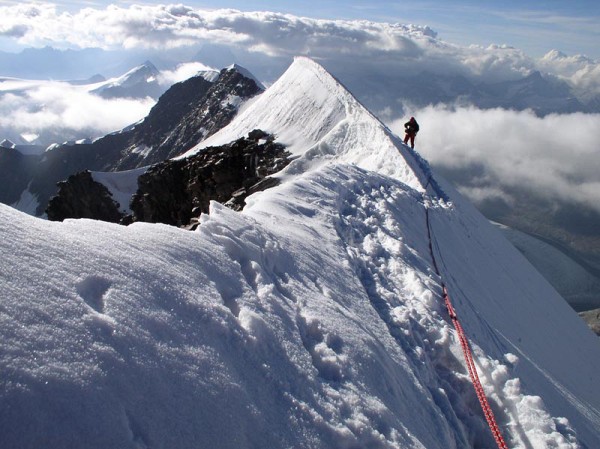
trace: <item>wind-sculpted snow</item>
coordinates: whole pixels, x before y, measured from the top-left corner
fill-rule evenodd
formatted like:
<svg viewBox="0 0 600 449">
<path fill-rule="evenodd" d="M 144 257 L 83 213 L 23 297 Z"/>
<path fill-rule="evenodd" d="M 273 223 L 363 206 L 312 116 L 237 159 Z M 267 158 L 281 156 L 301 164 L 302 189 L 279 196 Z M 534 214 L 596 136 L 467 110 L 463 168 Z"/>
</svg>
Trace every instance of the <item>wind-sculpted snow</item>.
<svg viewBox="0 0 600 449">
<path fill-rule="evenodd" d="M 3 254 L 11 254 L 12 267 L 5 267 L 2 331 L 5 412 L 0 430 L 8 447 L 60 446 L 66 441 L 85 447 L 191 447 L 199 440 L 203 447 L 292 447 L 300 441 L 310 447 L 490 447 L 493 443 L 480 415 L 450 323 L 446 319 L 428 255 L 423 198 L 399 182 L 355 168 L 338 166 L 299 179 L 256 199 L 246 214 L 237 214 L 215 203 L 196 234 L 160 225 L 136 224 L 126 228 L 84 220 L 56 224 L 34 219 L 7 208 L 2 209 Z M 509 340 L 498 343 L 485 321 L 500 313 L 493 305 L 476 302 L 478 317 L 465 316 L 468 329 L 473 330 L 480 364 L 488 370 L 484 382 L 516 447 L 576 447 L 570 422 L 547 412 L 543 401 L 558 401 L 563 411 L 566 401 L 547 385 L 545 369 L 537 371 Z M 544 400 L 524 393 L 516 374 L 523 365 L 537 377 L 533 391 L 543 390 Z M 439 217 L 454 216 L 456 229 L 465 225 L 448 206 L 439 208 Z M 543 329 L 520 329 L 524 347 Z M 474 301 L 490 294 L 485 284 L 477 287 Z M 464 267 L 451 272 L 461 280 L 469 277 Z M 39 429 L 28 435 L 21 430 L 26 422 Z M 516 332 L 505 318 L 503 333 Z M 504 314 L 518 313 L 518 300 Z M 441 241 L 450 232 L 436 229 Z M 486 258 L 475 252 L 476 265 Z"/>
<path fill-rule="evenodd" d="M 87 221 L 71 221 L 61 225 L 36 220 L 2 207 L 3 254 L 9 254 L 8 242 L 15 246 L 13 265 L 2 272 L 5 291 L 2 319 L 3 414 L 0 429 L 5 447 L 59 447 L 67 443 L 80 447 L 196 447 L 200 440 L 202 447 L 342 447 L 358 444 L 376 447 L 419 446 L 418 437 L 428 442 L 424 447 L 445 447 L 429 435 L 425 425 L 433 419 L 444 425 L 431 406 L 413 415 L 427 400 L 402 351 L 394 346 L 353 276 L 330 216 L 319 213 L 322 187 L 304 201 L 281 204 L 283 215 L 273 214 L 254 219 L 215 205 L 197 234 L 163 226 L 134 225 L 128 228 Z M 441 441 L 448 441 L 449 429 L 442 430 Z M 305 224 L 306 215 L 315 217 L 313 226 Z M 31 425 L 37 430 L 29 434 L 22 429 Z M 299 188 L 310 193 L 310 183 Z M 424 423 L 416 430 L 418 416 Z"/>
<path fill-rule="evenodd" d="M 588 449 L 600 447 L 600 390 L 595 383 L 600 367 L 600 349 L 596 337 L 522 256 L 458 194 L 428 170 L 426 163 L 400 143 L 316 64 L 302 59 L 287 75 L 288 99 L 276 83 L 209 143 L 234 138 L 262 114 L 268 130 L 290 145 L 298 158 L 284 172 L 280 186 L 248 197 L 244 211 L 238 214 L 214 202 L 195 233 L 164 225 L 136 223 L 127 227 L 87 220 L 41 221 L 0 204 L 1 255 L 0 295 L 0 437 L 5 448 L 70 447 L 103 448 L 364 448 L 459 449 L 495 447 L 463 362 L 460 344 L 442 303 L 440 278 L 435 272 L 429 248 L 426 213 L 429 209 L 434 252 L 459 317 L 472 344 L 481 379 L 509 448 Z M 282 96 L 270 109 L 286 126 L 267 113 L 264 99 Z M 304 119 L 305 134 L 291 119 Z"/>
</svg>

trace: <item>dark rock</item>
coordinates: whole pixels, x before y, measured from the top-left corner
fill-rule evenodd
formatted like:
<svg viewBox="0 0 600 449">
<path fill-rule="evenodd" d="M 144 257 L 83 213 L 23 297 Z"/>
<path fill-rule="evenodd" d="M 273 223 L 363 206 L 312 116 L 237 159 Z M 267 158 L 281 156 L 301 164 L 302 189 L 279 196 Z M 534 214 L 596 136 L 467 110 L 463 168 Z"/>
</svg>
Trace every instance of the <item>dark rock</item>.
<svg viewBox="0 0 600 449">
<path fill-rule="evenodd" d="M 91 173 L 88 171 L 84 171 L 71 176 L 66 181 L 59 183 L 59 191 L 57 195 L 50 200 L 46 212 L 49 220 L 57 221 L 61 221 L 67 218 L 88 218 L 117 223 L 123 219 L 125 214 L 119 211 L 119 204 L 114 201 L 111 194 L 105 186 L 93 180 Z"/>
<path fill-rule="evenodd" d="M 201 213 L 208 213 L 210 201 L 217 201 L 237 210 L 241 210 L 245 204 L 245 198 L 251 194 L 278 185 L 278 180 L 268 177 L 284 168 L 290 161 L 289 155 L 281 144 L 275 143 L 274 139 L 261 131 L 261 142 L 249 138 L 242 138 L 226 145 L 206 148 L 189 158 L 165 161 L 150 168 L 138 181 L 139 189 L 131 203 L 133 214 L 130 221 L 158 222 L 178 226 L 189 227 Z M 256 137 L 260 133 L 256 130 L 249 134 Z"/>
<path fill-rule="evenodd" d="M 57 183 L 76 173 L 86 170 L 97 171 L 121 171 L 153 164 L 182 154 L 212 134 L 228 124 L 237 112 L 240 103 L 262 91 L 255 81 L 246 77 L 234 69 L 223 69 L 215 82 L 208 81 L 199 75 L 174 85 L 163 94 L 144 120 L 121 131 L 107 135 L 92 142 L 84 143 L 69 143 L 58 145 L 41 155 L 29 158 L 33 163 L 25 162 L 25 158 L 12 157 L 7 174 L 0 170 L 0 181 L 4 186 L 13 182 L 9 172 L 20 171 L 19 184 L 10 188 L 11 194 L 0 200 L 9 204 L 7 200 L 14 202 L 29 185 L 29 191 L 37 197 L 39 204 L 36 214 L 41 216 L 47 207 L 49 199 L 57 193 Z"/>
<path fill-rule="evenodd" d="M 228 124 L 237 112 L 239 103 L 261 92 L 255 81 L 232 69 L 223 69 L 215 83 L 210 83 L 199 76 L 175 86 L 163 95 L 144 121 L 134 131 L 134 137 L 128 147 L 123 150 L 123 158 L 111 169 L 124 170 L 152 164 L 180 155 Z M 134 150 L 141 147 L 147 148 L 147 153 L 142 155 Z"/>
<path fill-rule="evenodd" d="M 0 190 L 0 202 L 10 205 L 17 202 L 21 196 L 22 192 L 26 189 L 29 181 L 35 172 L 36 166 L 40 158 L 35 155 L 25 155 L 13 148 L 9 148 L 2 146 L 0 149 L 0 180 L 2 187 Z"/>
<path fill-rule="evenodd" d="M 257 129 L 252 131 L 248 134 L 248 139 L 257 142 L 261 139 L 264 139 L 270 136 L 265 132 L 261 130 Z"/>
</svg>

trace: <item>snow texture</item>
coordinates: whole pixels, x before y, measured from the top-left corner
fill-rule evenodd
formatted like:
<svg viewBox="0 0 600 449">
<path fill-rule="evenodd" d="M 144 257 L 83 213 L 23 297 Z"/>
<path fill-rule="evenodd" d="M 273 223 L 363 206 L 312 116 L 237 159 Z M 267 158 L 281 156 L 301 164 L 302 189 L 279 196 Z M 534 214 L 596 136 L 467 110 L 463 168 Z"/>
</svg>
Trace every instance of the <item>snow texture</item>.
<svg viewBox="0 0 600 449">
<path fill-rule="evenodd" d="M 90 220 L 43 221 L 0 204 L 1 295 L 0 300 L 0 437 L 4 448 L 71 447 L 102 448 L 385 448 L 446 449 L 495 447 L 463 363 L 460 345 L 441 298 L 441 280 L 435 273 L 429 249 L 426 214 L 429 209 L 434 253 L 460 319 L 471 342 L 482 382 L 510 448 L 592 449 L 600 446 L 600 389 L 597 384 L 600 361 L 599 342 L 570 307 L 495 228 L 355 100 L 333 77 L 311 60 L 297 59 L 286 74 L 205 145 L 229 141 L 259 126 L 290 146 L 297 159 L 287 168 L 278 187 L 251 196 L 242 214 L 213 203 L 195 233 L 159 224 L 136 223 L 127 227 Z"/>
</svg>

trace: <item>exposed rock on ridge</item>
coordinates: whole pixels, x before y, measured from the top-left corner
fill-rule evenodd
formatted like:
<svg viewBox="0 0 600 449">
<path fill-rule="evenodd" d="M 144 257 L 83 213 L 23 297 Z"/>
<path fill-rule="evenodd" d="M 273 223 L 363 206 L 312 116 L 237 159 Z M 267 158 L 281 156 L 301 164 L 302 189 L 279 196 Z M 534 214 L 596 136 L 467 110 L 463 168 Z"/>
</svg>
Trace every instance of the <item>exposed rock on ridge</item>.
<svg viewBox="0 0 600 449">
<path fill-rule="evenodd" d="M 36 214 L 43 215 L 49 200 L 57 191 L 57 183 L 80 171 L 119 171 L 150 165 L 181 154 L 229 123 L 236 113 L 240 104 L 261 91 L 254 80 L 246 77 L 234 69 L 223 69 L 214 84 L 200 75 L 176 84 L 163 94 L 144 120 L 119 132 L 107 135 L 90 143 L 72 143 L 60 145 L 38 157 L 35 169 L 19 186 L 24 190 L 29 183 L 29 191 L 36 196 L 39 204 Z M 14 160 L 7 169 L 10 173 L 21 169 L 19 160 Z M 21 190 L 11 195 L 12 202 L 21 194 Z"/>
<path fill-rule="evenodd" d="M 578 313 L 582 318 L 588 325 L 593 332 L 599 336 L 600 336 L 600 309 L 591 310 Z"/>
<path fill-rule="evenodd" d="M 200 77 L 195 77 L 174 86 L 161 97 L 161 101 L 151 110 L 148 116 L 141 124 L 134 127 L 127 147 L 122 151 L 123 157 L 110 169 L 115 170 L 124 170 L 157 163 L 179 155 L 228 124 L 237 112 L 239 104 L 261 92 L 255 81 L 243 75 L 235 69 L 223 69 L 215 83 L 211 83 Z M 196 95 L 192 94 L 197 89 Z"/>
<path fill-rule="evenodd" d="M 90 172 L 86 171 L 70 176 L 67 181 L 61 183 L 58 195 L 51 199 L 47 211 L 49 220 L 63 220 L 67 218 L 89 218 L 112 222 L 130 223 L 134 221 L 157 222 L 178 226 L 194 226 L 200 213 L 207 213 L 210 201 L 218 201 L 235 210 L 241 210 L 245 204 L 245 198 L 251 194 L 278 185 L 278 180 L 268 177 L 284 168 L 290 161 L 289 155 L 282 144 L 274 142 L 274 138 L 260 130 L 253 130 L 248 136 L 222 146 L 209 147 L 193 156 L 184 159 L 168 160 L 153 166 L 137 180 L 139 188 L 131 202 L 132 216 L 127 216 L 119 210 L 120 205 L 113 200 L 109 191 L 101 184 L 93 180 Z"/>
<path fill-rule="evenodd" d="M 111 222 L 118 222 L 123 218 L 123 214 L 119 211 L 119 204 L 114 201 L 111 194 L 105 186 L 93 180 L 91 173 L 88 171 L 84 171 L 71 176 L 65 181 L 59 183 L 59 194 L 51 199 L 46 211 L 49 220 L 56 221 L 61 221 L 67 218 L 88 218 Z"/>
<path fill-rule="evenodd" d="M 227 145 L 207 148 L 193 156 L 185 159 L 169 160 L 156 165 L 138 179 L 139 189 L 132 201 L 131 208 L 133 212 L 132 221 L 159 222 L 179 226 L 193 225 L 193 219 L 208 211 L 210 201 L 214 200 L 223 203 L 236 210 L 241 210 L 248 195 L 278 184 L 277 180 L 267 177 L 283 169 L 290 161 L 289 155 L 281 144 L 273 142 L 273 137 L 259 130 L 255 130 L 249 134 L 247 138 L 241 138 Z"/>
</svg>

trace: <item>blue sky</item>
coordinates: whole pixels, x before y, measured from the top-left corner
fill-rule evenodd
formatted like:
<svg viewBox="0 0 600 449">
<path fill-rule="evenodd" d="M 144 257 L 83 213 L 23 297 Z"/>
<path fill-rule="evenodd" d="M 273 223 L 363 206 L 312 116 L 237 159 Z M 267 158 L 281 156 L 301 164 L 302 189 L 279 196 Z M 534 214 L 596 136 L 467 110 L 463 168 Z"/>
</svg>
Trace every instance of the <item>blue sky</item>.
<svg viewBox="0 0 600 449">
<path fill-rule="evenodd" d="M 520 48 L 531 56 L 538 57 L 555 48 L 570 55 L 583 54 L 595 59 L 600 59 L 600 0 L 471 0 L 449 1 L 445 0 L 401 1 L 306 0 L 302 1 L 278 0 L 236 0 L 222 1 L 214 0 L 173 2 L 200 8 L 235 8 L 243 11 L 266 10 L 316 18 L 341 19 L 365 19 L 377 21 L 408 23 L 428 25 L 436 31 L 441 39 L 461 45 L 477 44 L 486 46 L 490 44 L 504 44 Z M 105 7 L 113 1 L 58 1 L 59 8 L 74 11 L 86 7 Z M 147 4 L 171 3 L 169 1 L 143 1 L 117 2 L 121 7 L 128 3 Z M 15 1 L 1 1 L 6 5 L 19 3 Z"/>
</svg>

